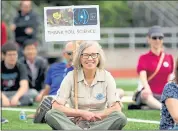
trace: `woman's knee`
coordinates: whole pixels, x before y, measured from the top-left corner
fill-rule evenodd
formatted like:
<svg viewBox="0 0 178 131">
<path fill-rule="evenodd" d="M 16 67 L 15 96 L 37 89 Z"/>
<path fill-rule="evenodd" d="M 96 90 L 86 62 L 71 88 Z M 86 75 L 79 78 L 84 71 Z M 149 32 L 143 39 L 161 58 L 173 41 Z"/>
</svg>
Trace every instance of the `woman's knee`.
<svg viewBox="0 0 178 131">
<path fill-rule="evenodd" d="M 125 126 L 127 122 L 127 118 L 124 113 L 123 113 L 119 111 L 115 111 L 114 113 L 113 111 L 113 115 L 117 117 L 119 119 L 115 120 L 119 122 L 119 124 L 120 124 L 124 126 Z"/>
<path fill-rule="evenodd" d="M 52 109 L 48 111 L 45 116 L 45 119 L 47 123 L 52 119 L 52 115 L 53 113 Z"/>
<path fill-rule="evenodd" d="M 37 98 L 35 97 L 40 93 L 35 89 L 29 89 L 27 93 L 24 95 L 26 95 L 31 98 L 33 99 Z"/>
<path fill-rule="evenodd" d="M 152 95 L 144 91 L 142 91 L 141 94 L 141 99 L 144 101 L 148 100 L 149 97 L 152 96 Z"/>
<path fill-rule="evenodd" d="M 63 113 L 54 109 L 52 109 L 48 111 L 45 116 L 45 120 L 49 122 L 53 119 L 54 119 L 55 116 L 56 118 L 56 114 L 59 118 L 62 114 L 63 116 Z"/>
</svg>

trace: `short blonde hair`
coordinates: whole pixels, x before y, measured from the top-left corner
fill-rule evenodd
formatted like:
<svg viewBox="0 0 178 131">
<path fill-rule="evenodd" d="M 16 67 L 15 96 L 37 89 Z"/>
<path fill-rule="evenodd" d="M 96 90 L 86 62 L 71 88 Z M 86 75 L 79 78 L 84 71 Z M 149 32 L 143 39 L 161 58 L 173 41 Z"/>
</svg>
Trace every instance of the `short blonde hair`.
<svg viewBox="0 0 178 131">
<path fill-rule="evenodd" d="M 99 69 L 104 69 L 105 63 L 105 55 L 103 50 L 99 43 L 96 41 L 83 41 L 80 45 L 76 51 L 76 54 L 75 55 L 73 64 L 76 69 L 81 69 L 82 65 L 81 66 L 80 58 L 84 50 L 89 47 L 94 45 L 97 49 L 99 54 L 99 62 L 97 66 Z"/>
</svg>

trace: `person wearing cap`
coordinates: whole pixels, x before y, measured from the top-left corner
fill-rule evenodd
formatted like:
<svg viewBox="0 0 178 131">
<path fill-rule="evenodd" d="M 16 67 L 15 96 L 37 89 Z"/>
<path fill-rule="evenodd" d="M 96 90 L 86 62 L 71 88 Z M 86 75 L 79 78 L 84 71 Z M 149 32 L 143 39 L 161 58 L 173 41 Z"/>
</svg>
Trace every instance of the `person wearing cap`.
<svg viewBox="0 0 178 131">
<path fill-rule="evenodd" d="M 175 78 L 166 84 L 163 91 L 161 98 L 162 107 L 161 110 L 161 117 L 160 126 L 160 130 L 167 130 L 171 129 L 174 130 L 178 130 L 178 57 L 176 63 L 176 64 L 174 72 L 175 76 Z"/>
<path fill-rule="evenodd" d="M 47 112 L 45 116 L 46 123 L 54 129 L 57 130 L 80 130 L 84 129 L 95 130 L 119 130 L 123 128 L 126 124 L 127 120 L 126 116 L 121 112 L 122 104 L 118 95 L 116 92 L 116 84 L 114 79 L 110 73 L 104 69 L 104 65 L 105 61 L 104 53 L 100 45 L 95 41 L 83 41 L 78 48 L 75 56 L 73 66 L 77 68 L 77 73 L 75 77 L 77 80 L 77 93 L 74 92 L 75 89 L 74 84 L 74 71 L 70 71 L 67 75 L 62 82 L 55 99 L 52 102 L 52 109 Z M 78 108 L 75 108 L 75 102 L 74 96 L 77 94 Z M 70 104 L 67 102 L 70 100 Z"/>
<path fill-rule="evenodd" d="M 167 83 L 170 76 L 173 71 L 174 65 L 174 60 L 172 55 L 165 52 L 163 48 L 164 35 L 161 27 L 159 26 L 154 26 L 150 28 L 147 35 L 147 40 L 150 47 L 150 50 L 146 53 L 141 55 L 138 61 L 137 70 L 141 83 L 143 87 L 140 93 L 136 102 L 139 105 L 146 104 L 149 108 L 154 109 L 161 109 L 161 105 L 160 101 L 161 95 L 163 91 L 164 85 Z M 160 67 L 157 72 L 156 74 L 155 72 L 156 68 L 158 68 L 158 64 Z M 148 80 L 148 78 L 155 73 L 151 80 Z M 162 61 L 160 64 L 160 59 L 162 59 Z"/>
<path fill-rule="evenodd" d="M 47 69 L 48 67 L 48 63 L 46 59 L 40 56 L 38 56 L 38 53 L 36 45 L 35 46 L 36 40 L 32 39 L 27 39 L 24 43 L 23 51 L 24 53 L 24 57 L 21 57 L 19 60 L 19 62 L 23 63 L 26 66 L 28 75 L 29 83 L 29 91 L 31 95 L 29 97 L 34 99 L 36 102 L 40 102 L 42 98 L 41 93 L 39 92 L 43 91 L 44 87 L 44 82 L 46 74 Z"/>
<path fill-rule="evenodd" d="M 31 105 L 33 101 L 29 98 L 28 90 L 29 88 L 28 84 L 28 80 L 27 71 L 25 65 L 17 61 L 18 55 L 17 51 L 18 49 L 15 43 L 13 42 L 8 42 L 2 46 L 2 51 L 4 54 L 4 59 L 5 60 L 1 61 L 1 95 L 0 97 L 2 101 L 2 106 L 8 107 L 9 106 L 24 106 Z"/>
</svg>

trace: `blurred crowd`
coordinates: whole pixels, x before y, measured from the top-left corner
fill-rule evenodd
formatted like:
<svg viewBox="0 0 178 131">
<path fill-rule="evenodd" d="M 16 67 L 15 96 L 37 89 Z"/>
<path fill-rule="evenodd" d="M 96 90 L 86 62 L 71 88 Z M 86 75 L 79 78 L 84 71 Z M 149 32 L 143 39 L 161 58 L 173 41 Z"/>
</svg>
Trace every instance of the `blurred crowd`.
<svg viewBox="0 0 178 131">
<path fill-rule="evenodd" d="M 14 34 L 15 38 L 14 42 L 9 40 L 8 41 L 7 26 L 5 22 L 1 22 L 1 92 L 1 99 L 3 107 L 21 106 L 30 106 L 34 104 L 34 102 L 41 102 L 45 96 L 56 96 L 62 82 L 68 72 L 73 71 L 74 68 L 72 64 L 73 60 L 74 46 L 75 42 L 71 41 L 66 42 L 65 46 L 62 53 L 63 61 L 59 62 L 49 65 L 47 59 L 38 55 L 38 42 L 37 37 L 38 27 L 40 23 L 36 14 L 32 9 L 32 5 L 31 1 L 21 1 L 19 7 L 17 15 L 14 19 L 13 24 L 9 26 L 11 30 Z M 137 71 L 139 75 L 141 84 L 134 97 L 135 103 L 130 105 L 129 105 L 128 109 L 145 109 L 145 106 L 150 109 L 156 109 L 161 110 L 161 122 L 160 129 L 168 129 L 177 128 L 178 118 L 177 109 L 178 111 L 178 76 L 177 72 L 178 68 L 178 63 L 175 67 L 174 57 L 171 55 L 166 53 L 163 48 L 163 41 L 164 35 L 160 26 L 153 26 L 148 32 L 147 41 L 150 46 L 150 50 L 139 58 L 138 62 Z M 94 59 L 98 57 L 98 54 L 91 54 L 85 57 L 82 53 L 82 58 L 86 57 L 90 60 L 90 56 Z M 121 99 L 124 94 L 124 90 L 120 89 L 116 93 Z M 5 121 L 3 118 L 1 121 Z M 55 123 L 49 123 L 52 125 Z M 171 122 L 169 121 L 171 118 Z"/>
</svg>

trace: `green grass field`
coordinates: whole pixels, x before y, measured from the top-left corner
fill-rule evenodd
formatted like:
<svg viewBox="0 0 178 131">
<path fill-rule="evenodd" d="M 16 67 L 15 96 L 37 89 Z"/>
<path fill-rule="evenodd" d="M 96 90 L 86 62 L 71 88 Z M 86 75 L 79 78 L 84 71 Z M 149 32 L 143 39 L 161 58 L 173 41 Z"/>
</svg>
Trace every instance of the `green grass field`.
<svg viewBox="0 0 178 131">
<path fill-rule="evenodd" d="M 46 124 L 34 124 L 32 120 L 33 119 L 28 119 L 27 122 L 19 120 L 19 111 L 7 111 L 3 110 L 1 115 L 9 120 L 9 123 L 2 124 L 2 130 L 42 130 L 46 129 L 47 130 L 51 130 L 51 128 Z M 127 108 L 128 104 L 126 103 L 125 102 L 123 111 L 128 118 L 140 119 L 145 120 L 159 121 L 160 119 L 160 111 L 154 110 L 127 110 Z M 136 122 L 128 121 L 127 125 L 125 126 L 123 130 L 158 130 L 159 128 L 159 124 L 155 124 L 147 123 Z M 116 80 L 117 85 L 127 91 L 134 91 L 136 87 L 136 81 L 134 82 L 126 82 L 128 84 L 125 84 L 125 82 L 118 80 Z M 37 105 L 32 106 L 34 107 L 22 107 L 25 108 L 31 108 L 35 109 Z M 28 114 L 33 114 L 30 112 L 25 112 Z"/>
</svg>

